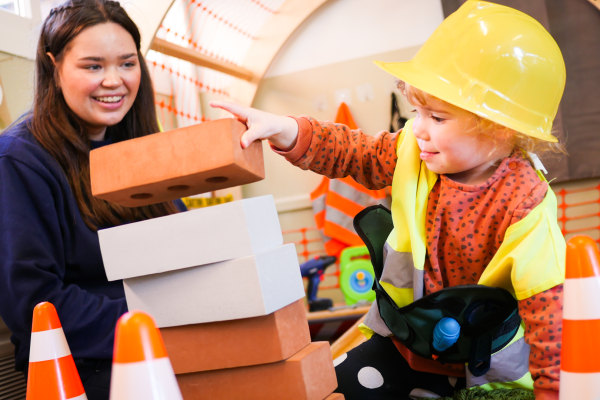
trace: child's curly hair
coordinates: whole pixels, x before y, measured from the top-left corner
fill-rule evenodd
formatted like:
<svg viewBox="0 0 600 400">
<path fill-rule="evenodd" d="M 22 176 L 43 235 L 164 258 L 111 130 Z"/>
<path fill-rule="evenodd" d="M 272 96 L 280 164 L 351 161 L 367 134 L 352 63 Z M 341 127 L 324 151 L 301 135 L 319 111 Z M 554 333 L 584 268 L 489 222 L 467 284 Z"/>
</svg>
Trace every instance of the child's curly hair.
<svg viewBox="0 0 600 400">
<path fill-rule="evenodd" d="M 514 142 L 514 147 L 527 152 L 535 153 L 539 156 L 541 154 L 552 153 L 556 155 L 561 154 L 567 154 L 565 147 L 561 142 L 550 142 L 528 136 L 470 112 L 476 121 L 476 126 L 478 131 L 483 133 L 492 135 L 491 132 L 495 133 L 502 131 L 510 134 Z M 448 104 L 453 107 L 457 107 L 408 84 L 403 81 L 397 81 L 397 87 L 411 104 L 425 105 L 433 99 Z"/>
</svg>

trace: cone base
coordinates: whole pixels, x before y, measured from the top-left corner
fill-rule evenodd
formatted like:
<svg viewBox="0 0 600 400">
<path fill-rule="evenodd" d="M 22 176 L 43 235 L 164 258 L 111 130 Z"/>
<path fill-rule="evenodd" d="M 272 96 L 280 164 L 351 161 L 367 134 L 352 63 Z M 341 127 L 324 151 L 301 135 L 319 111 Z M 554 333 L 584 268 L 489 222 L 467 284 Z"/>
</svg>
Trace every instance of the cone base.
<svg viewBox="0 0 600 400">
<path fill-rule="evenodd" d="M 39 362 L 31 362 L 29 366 L 26 398 L 29 400 L 44 400 L 79 399 L 82 395 L 85 399 L 85 392 L 72 356 L 70 355 L 56 359 Z"/>
<path fill-rule="evenodd" d="M 600 398 L 600 372 L 594 373 L 572 373 L 561 371 L 560 376 L 560 385 L 559 400 L 570 400 L 574 399 L 581 400 L 595 400 Z"/>
</svg>

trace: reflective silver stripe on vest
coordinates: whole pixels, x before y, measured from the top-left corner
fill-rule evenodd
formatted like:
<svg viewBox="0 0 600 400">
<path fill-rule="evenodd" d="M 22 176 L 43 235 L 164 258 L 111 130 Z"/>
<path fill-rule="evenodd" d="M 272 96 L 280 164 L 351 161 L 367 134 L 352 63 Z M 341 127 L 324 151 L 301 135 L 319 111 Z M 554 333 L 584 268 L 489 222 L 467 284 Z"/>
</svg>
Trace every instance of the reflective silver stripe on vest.
<svg viewBox="0 0 600 400">
<path fill-rule="evenodd" d="M 355 232 L 353 224 L 353 217 L 335 208 L 330 206 L 326 206 L 326 219 L 350 231 L 351 232 Z"/>
<path fill-rule="evenodd" d="M 398 288 L 413 289 L 414 300 L 423 297 L 423 292 L 424 279 L 422 270 L 416 270 L 413 266 L 413 259 L 411 253 L 401 252 L 396 252 L 386 241 L 383 251 L 384 264 L 382 276 L 380 281 L 386 282 Z M 375 332 L 382 336 L 388 336 L 393 335 L 380 316 L 376 302 L 374 302 L 366 315 L 364 323 Z M 407 304 L 399 304 L 400 308 Z"/>
<path fill-rule="evenodd" d="M 383 250 L 384 266 L 381 281 L 389 283 L 398 288 L 413 288 L 413 301 L 423 297 L 424 289 L 424 274 L 423 270 L 418 270 L 414 268 L 412 253 L 406 252 L 397 252 L 386 242 Z"/>
<path fill-rule="evenodd" d="M 376 300 L 374 301 L 366 314 L 365 319 L 363 323 L 367 326 L 377 334 L 384 337 L 392 336 L 392 333 L 387 326 L 380 316 Z"/>
<path fill-rule="evenodd" d="M 363 205 L 371 205 L 379 203 L 370 195 L 360 191 L 340 180 L 331 180 L 330 183 L 329 190 L 334 192 L 341 196 L 358 204 Z"/>
<path fill-rule="evenodd" d="M 517 381 L 529 372 L 529 361 L 530 347 L 525 341 L 522 337 L 513 343 L 493 354 L 491 358 L 491 368 L 485 375 L 477 377 L 472 376 L 466 368 L 467 387 L 481 386 L 488 383 L 499 382 L 510 382 Z"/>
<path fill-rule="evenodd" d="M 321 195 L 312 200 L 312 207 L 315 214 L 316 214 L 326 209 L 326 205 L 325 201 L 326 195 L 324 194 Z"/>
</svg>

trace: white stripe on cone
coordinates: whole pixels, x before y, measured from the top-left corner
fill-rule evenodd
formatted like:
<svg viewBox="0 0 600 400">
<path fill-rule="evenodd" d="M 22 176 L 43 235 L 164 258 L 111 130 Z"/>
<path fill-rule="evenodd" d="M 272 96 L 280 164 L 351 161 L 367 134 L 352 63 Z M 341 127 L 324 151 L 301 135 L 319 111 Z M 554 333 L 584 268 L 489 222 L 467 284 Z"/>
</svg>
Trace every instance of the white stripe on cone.
<svg viewBox="0 0 600 400">
<path fill-rule="evenodd" d="M 29 362 L 38 362 L 52 360 L 71 355 L 71 353 L 64 334 L 62 328 L 57 328 L 49 330 L 36 332 L 32 332 L 31 337 L 31 344 Z"/>
<path fill-rule="evenodd" d="M 168 358 L 157 359 L 130 363 L 113 363 L 110 390 L 110 400 L 152 399 L 156 400 L 160 399 L 169 400 L 183 400 L 170 362 Z"/>
<path fill-rule="evenodd" d="M 597 382 L 600 382 L 600 372 L 594 373 L 572 373 L 560 370 L 560 384 L 561 386 L 560 399 L 570 400 L 583 399 L 592 399 L 596 400 L 600 399 L 600 387 Z M 563 388 L 568 388 L 568 394 L 562 392 Z"/>
<path fill-rule="evenodd" d="M 564 301 L 563 310 L 563 319 L 578 320 L 600 319 L 600 300 L 599 277 L 593 276 L 593 277 L 570 279 L 566 279 L 564 283 L 564 293 L 568 293 L 569 297 L 569 301 Z"/>
</svg>

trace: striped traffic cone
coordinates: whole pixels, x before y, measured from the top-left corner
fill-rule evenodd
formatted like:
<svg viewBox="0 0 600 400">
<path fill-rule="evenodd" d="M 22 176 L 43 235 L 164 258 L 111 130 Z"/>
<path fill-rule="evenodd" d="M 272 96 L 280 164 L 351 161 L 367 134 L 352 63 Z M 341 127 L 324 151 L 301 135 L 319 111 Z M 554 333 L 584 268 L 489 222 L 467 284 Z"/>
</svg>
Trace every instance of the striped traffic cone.
<svg viewBox="0 0 600 400">
<path fill-rule="evenodd" d="M 110 400 L 119 400 L 142 399 L 149 400 L 176 400 L 182 398 L 177 382 L 160 333 L 150 315 L 140 311 L 132 311 L 121 316 L 117 323 L 116 329 L 110 390 Z"/>
<path fill-rule="evenodd" d="M 41 302 L 34 308 L 33 315 L 26 399 L 29 400 L 88 400 L 86 395 L 55 308 L 50 302 Z"/>
<path fill-rule="evenodd" d="M 600 330 L 600 253 L 594 240 L 586 236 L 575 236 L 567 242 L 566 269 L 564 288 L 563 321 L 563 328 L 560 381 L 560 393 L 559 398 L 563 400 L 578 399 L 600 399 L 600 342 L 597 337 Z"/>
</svg>

